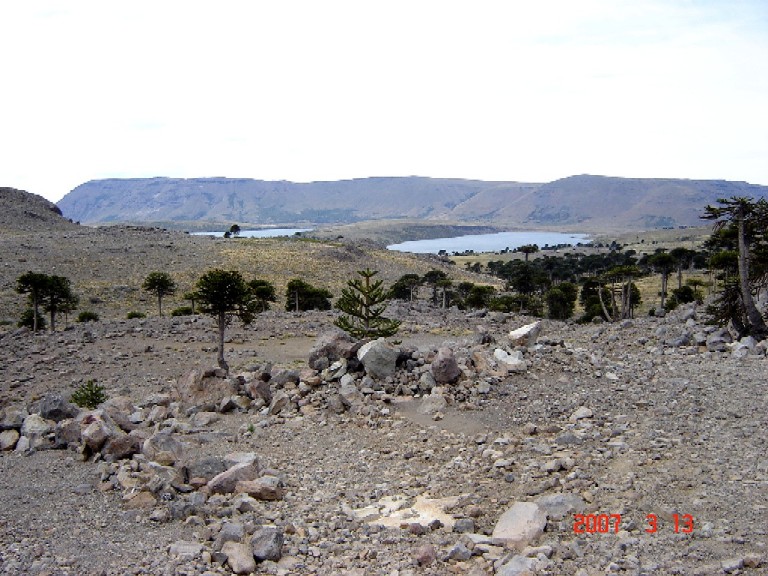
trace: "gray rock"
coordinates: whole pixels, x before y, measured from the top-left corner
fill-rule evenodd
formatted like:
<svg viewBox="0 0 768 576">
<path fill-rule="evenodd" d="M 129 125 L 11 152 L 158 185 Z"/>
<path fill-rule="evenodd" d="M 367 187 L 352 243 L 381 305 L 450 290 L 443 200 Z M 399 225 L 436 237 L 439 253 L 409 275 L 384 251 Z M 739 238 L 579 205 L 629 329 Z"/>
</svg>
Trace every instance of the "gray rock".
<svg viewBox="0 0 768 576">
<path fill-rule="evenodd" d="M 201 478 L 209 481 L 219 474 L 225 471 L 228 467 L 222 458 L 216 457 L 206 457 L 201 459 L 189 462 L 184 467 L 184 472 L 187 479 L 196 478 Z"/>
<path fill-rule="evenodd" d="M 447 347 L 441 347 L 437 353 L 431 364 L 431 371 L 435 381 L 439 384 L 451 384 L 457 382 L 462 373 L 456 360 L 453 350 Z"/>
<path fill-rule="evenodd" d="M 236 484 L 235 493 L 245 493 L 258 500 L 270 501 L 281 500 L 284 496 L 285 492 L 282 481 L 278 477 L 271 475 L 265 475 L 253 480 L 241 481 Z"/>
<path fill-rule="evenodd" d="M 217 551 L 221 550 L 224 544 L 228 542 L 241 542 L 245 535 L 245 528 L 240 522 L 225 522 L 222 526 L 220 531 L 214 542 L 213 548 Z"/>
<path fill-rule="evenodd" d="M 169 550 L 169 555 L 184 560 L 193 560 L 201 555 L 203 548 L 201 543 L 179 540 L 170 545 Z"/>
<path fill-rule="evenodd" d="M 421 414 L 431 415 L 440 412 L 445 409 L 448 403 L 442 394 L 432 394 L 423 397 L 417 410 Z"/>
<path fill-rule="evenodd" d="M 320 335 L 317 341 L 310 352 L 308 361 L 310 368 L 320 371 L 324 370 L 334 362 L 341 359 L 348 359 L 354 357 L 360 344 L 346 333 L 338 329 L 332 329 Z"/>
<path fill-rule="evenodd" d="M 252 399 L 261 398 L 263 399 L 265 404 L 270 404 L 272 400 L 272 394 L 269 382 L 260 379 L 258 380 L 251 381 L 246 384 L 246 389 L 249 395 Z"/>
<path fill-rule="evenodd" d="M 585 502 L 579 495 L 570 493 L 559 493 L 541 496 L 536 500 L 536 504 L 544 511 L 549 519 L 558 520 L 564 519 L 575 511 L 583 510 L 585 506 Z"/>
<path fill-rule="evenodd" d="M 394 375 L 396 371 L 396 364 L 400 352 L 390 345 L 383 337 L 363 345 L 357 352 L 357 356 L 363 365 L 367 374 L 374 379 L 384 379 Z"/>
<path fill-rule="evenodd" d="M 452 531 L 459 533 L 473 533 L 475 530 L 475 526 L 473 518 L 460 518 L 456 520 Z"/>
<path fill-rule="evenodd" d="M 538 504 L 531 502 L 516 502 L 513 506 L 506 510 L 497 522 L 493 530 L 492 539 L 508 547 L 521 549 L 543 533 L 547 519 L 546 514 Z"/>
<path fill-rule="evenodd" d="M 18 440 L 20 436 L 18 431 L 11 429 L 0 432 L 0 451 L 10 451 L 14 449 Z"/>
<path fill-rule="evenodd" d="M 272 397 L 272 401 L 269 407 L 269 414 L 274 415 L 279 414 L 285 407 L 289 405 L 290 399 L 288 395 L 282 390 L 278 390 Z"/>
<path fill-rule="evenodd" d="M 30 438 L 40 438 L 48 434 L 54 430 L 54 423 L 47 420 L 38 414 L 31 414 L 25 418 L 21 427 L 21 435 Z"/>
<path fill-rule="evenodd" d="M 38 408 L 41 416 L 46 419 L 56 422 L 77 416 L 79 408 L 73 404 L 67 401 L 59 393 L 48 393 L 40 400 Z"/>
<path fill-rule="evenodd" d="M 221 551 L 227 557 L 227 561 L 232 571 L 236 574 L 250 574 L 256 570 L 256 562 L 253 555 L 252 550 L 250 545 L 231 541 L 225 543 Z"/>
<path fill-rule="evenodd" d="M 223 494 L 234 493 L 238 482 L 254 480 L 258 477 L 259 471 L 258 463 L 254 462 L 243 462 L 233 466 L 211 479 L 207 484 L 210 492 L 214 494 L 218 493 Z"/>
<path fill-rule="evenodd" d="M 202 410 L 211 411 L 215 410 L 222 398 L 233 395 L 237 393 L 237 385 L 235 380 L 225 378 L 225 373 L 221 370 L 215 369 L 204 372 L 196 369 L 191 371 L 177 380 L 175 387 L 175 393 L 181 403 L 186 406 L 196 406 Z"/>
<path fill-rule="evenodd" d="M 251 539 L 251 545 L 254 557 L 258 560 L 266 560 L 279 561 L 282 555 L 282 548 L 284 541 L 283 531 L 276 527 L 270 526 L 260 528 L 256 531 Z"/>
<path fill-rule="evenodd" d="M 541 321 L 537 321 L 532 323 L 525 325 L 510 332 L 508 336 L 510 341 L 513 346 L 520 346 L 531 347 L 535 345 L 537 339 L 541 332 Z"/>
<path fill-rule="evenodd" d="M 12 429 L 20 430 L 25 418 L 29 415 L 25 409 L 17 407 L 8 407 L 0 412 L 0 431 Z"/>
<path fill-rule="evenodd" d="M 150 437 L 143 443 L 142 452 L 148 459 L 164 465 L 172 465 L 177 462 L 183 460 L 184 452 L 184 448 L 182 443 L 178 439 L 168 432 L 159 432 Z"/>
</svg>

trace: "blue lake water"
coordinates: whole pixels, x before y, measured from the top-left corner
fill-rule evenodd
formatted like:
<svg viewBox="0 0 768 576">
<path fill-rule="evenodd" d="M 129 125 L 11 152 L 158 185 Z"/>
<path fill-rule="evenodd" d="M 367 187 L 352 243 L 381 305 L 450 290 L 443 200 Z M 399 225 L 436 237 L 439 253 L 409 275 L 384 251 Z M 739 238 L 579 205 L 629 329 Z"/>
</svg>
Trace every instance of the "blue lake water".
<svg viewBox="0 0 768 576">
<path fill-rule="evenodd" d="M 300 232 L 307 232 L 312 229 L 282 228 L 275 228 L 273 229 L 249 230 L 241 230 L 238 237 L 251 238 L 264 238 L 286 236 L 292 236 Z M 209 232 L 194 232 L 193 235 L 206 235 L 222 237 L 226 231 Z"/>
<path fill-rule="evenodd" d="M 503 232 L 492 234 L 466 235 L 456 237 L 411 241 L 389 245 L 388 249 L 404 252 L 419 253 L 438 253 L 443 250 L 450 254 L 457 252 L 461 253 L 470 250 L 477 252 L 496 252 L 508 248 L 512 250 L 524 245 L 535 244 L 541 248 L 546 245 L 553 246 L 562 244 L 573 245 L 590 242 L 589 235 L 573 233 L 539 232 Z"/>
</svg>

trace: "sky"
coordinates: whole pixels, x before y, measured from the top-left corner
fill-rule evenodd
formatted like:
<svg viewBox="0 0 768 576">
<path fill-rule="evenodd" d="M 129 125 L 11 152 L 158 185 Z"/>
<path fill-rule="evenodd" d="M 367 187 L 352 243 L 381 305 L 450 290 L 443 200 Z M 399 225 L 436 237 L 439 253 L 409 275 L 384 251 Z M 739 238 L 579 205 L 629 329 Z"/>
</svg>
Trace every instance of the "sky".
<svg viewBox="0 0 768 576">
<path fill-rule="evenodd" d="M 129 1 L 37 0 L 0 3 L 0 186 L 23 189 L 56 201 L 80 184 L 93 179 L 153 177 L 229 177 L 302 182 L 383 176 L 424 176 L 532 182 L 545 182 L 577 174 L 659 178 L 726 179 L 768 185 L 768 3 L 764 0 L 321 0 Z"/>
</svg>

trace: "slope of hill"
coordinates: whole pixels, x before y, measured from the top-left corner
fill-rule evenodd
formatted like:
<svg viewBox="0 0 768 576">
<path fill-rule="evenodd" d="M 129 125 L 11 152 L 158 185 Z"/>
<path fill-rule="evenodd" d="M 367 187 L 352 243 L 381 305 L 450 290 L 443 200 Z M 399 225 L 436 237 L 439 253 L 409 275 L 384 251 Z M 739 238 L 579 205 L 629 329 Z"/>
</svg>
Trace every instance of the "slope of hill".
<svg viewBox="0 0 768 576">
<path fill-rule="evenodd" d="M 53 229 L 71 229 L 77 226 L 62 216 L 59 207 L 40 196 L 16 189 L 5 187 L 0 187 L 0 233 L 8 234 L 32 232 Z"/>
<path fill-rule="evenodd" d="M 738 195 L 768 198 L 768 187 L 739 182 L 666 179 L 632 179 L 582 175 L 541 184 L 413 177 L 359 179 L 334 182 L 299 183 L 219 178 L 183 179 L 164 178 L 96 180 L 77 187 L 58 203 L 65 216 L 86 223 L 240 223 L 265 225 L 310 223 L 315 225 L 386 219 L 413 219 L 441 222 L 471 222 L 513 227 L 575 226 L 585 230 L 608 228 L 647 228 L 698 224 L 704 206 L 720 197 Z"/>
</svg>

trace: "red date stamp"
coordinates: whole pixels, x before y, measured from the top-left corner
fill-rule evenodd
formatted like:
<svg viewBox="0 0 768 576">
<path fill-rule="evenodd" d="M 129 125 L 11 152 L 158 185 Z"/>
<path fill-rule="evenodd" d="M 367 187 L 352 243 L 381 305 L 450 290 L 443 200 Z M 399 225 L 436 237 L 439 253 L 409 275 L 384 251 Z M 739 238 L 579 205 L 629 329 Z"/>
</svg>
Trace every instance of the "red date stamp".
<svg viewBox="0 0 768 576">
<path fill-rule="evenodd" d="M 618 514 L 574 514 L 573 532 L 578 534 L 591 533 L 607 533 L 611 532 L 618 533 L 621 528 L 622 515 Z M 693 532 L 694 528 L 694 519 L 692 515 L 688 514 L 680 514 L 674 513 L 672 516 L 672 522 L 675 533 L 682 533 L 689 534 Z M 645 518 L 646 526 L 645 533 L 655 533 L 659 530 L 660 524 L 657 514 L 647 514 Z"/>
</svg>

